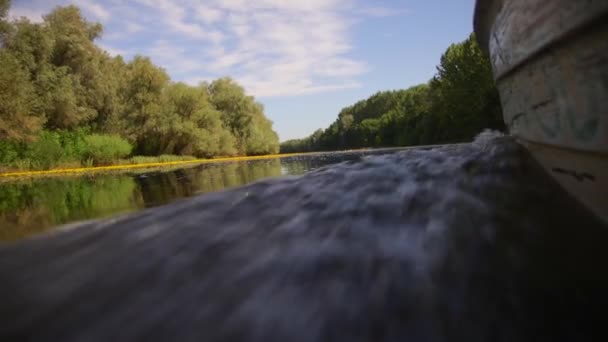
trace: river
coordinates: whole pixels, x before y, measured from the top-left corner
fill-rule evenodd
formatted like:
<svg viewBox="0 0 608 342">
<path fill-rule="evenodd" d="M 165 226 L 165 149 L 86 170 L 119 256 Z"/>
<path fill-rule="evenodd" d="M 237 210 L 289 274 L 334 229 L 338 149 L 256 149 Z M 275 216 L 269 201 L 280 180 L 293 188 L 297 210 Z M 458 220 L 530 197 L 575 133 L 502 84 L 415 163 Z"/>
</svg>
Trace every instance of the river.
<svg viewBox="0 0 608 342">
<path fill-rule="evenodd" d="M 416 149 L 325 167 L 320 166 L 361 157 L 367 153 L 345 153 L 243 163 L 208 165 L 166 172 L 44 179 L 2 185 L 4 239 L 17 239 L 63 223 L 142 209 L 201 193 L 214 191 L 268 177 L 302 173 L 321 167 L 302 176 L 266 180 L 113 219 L 86 223 L 44 239 L 28 239 L 0 245 L 0 321 L 0 340 L 106 341 L 115 340 L 254 341 L 606 341 L 603 319 L 607 301 L 608 228 L 560 188 L 513 138 L 488 131 L 469 144 L 444 146 L 427 152 Z"/>
<path fill-rule="evenodd" d="M 113 173 L 29 179 L 0 183 L 0 241 L 9 241 L 16 240 L 50 230 L 62 224 L 132 212 L 169 203 L 179 199 L 221 190 L 250 183 L 260 179 L 290 175 L 298 175 L 328 165 L 350 160 L 357 160 L 367 155 L 392 153 L 396 149 L 378 149 L 348 152 L 335 152 L 276 159 L 205 164 L 167 171 L 157 170 L 142 170 L 126 173 Z"/>
</svg>

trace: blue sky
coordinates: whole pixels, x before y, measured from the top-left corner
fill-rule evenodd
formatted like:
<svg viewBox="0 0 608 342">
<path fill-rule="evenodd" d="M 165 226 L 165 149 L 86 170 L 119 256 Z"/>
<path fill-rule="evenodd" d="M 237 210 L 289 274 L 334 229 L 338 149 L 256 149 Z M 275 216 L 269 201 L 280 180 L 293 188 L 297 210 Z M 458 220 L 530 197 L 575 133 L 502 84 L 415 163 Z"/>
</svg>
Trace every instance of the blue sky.
<svg viewBox="0 0 608 342">
<path fill-rule="evenodd" d="M 265 106 L 265 111 L 282 140 L 307 136 L 318 128 L 325 128 L 335 119 L 340 109 L 381 90 L 399 89 L 425 82 L 432 77 L 443 51 L 452 43 L 464 40 L 472 30 L 473 0 L 397 0 L 391 1 L 335 0 L 106 0 L 13 0 L 10 16 L 27 16 L 32 21 L 41 21 L 41 15 L 58 5 L 74 4 L 80 7 L 88 20 L 104 24 L 104 35 L 97 43 L 113 55 L 121 53 L 127 60 L 137 54 L 148 56 L 171 75 L 172 79 L 192 84 L 225 76 L 233 77 Z"/>
</svg>

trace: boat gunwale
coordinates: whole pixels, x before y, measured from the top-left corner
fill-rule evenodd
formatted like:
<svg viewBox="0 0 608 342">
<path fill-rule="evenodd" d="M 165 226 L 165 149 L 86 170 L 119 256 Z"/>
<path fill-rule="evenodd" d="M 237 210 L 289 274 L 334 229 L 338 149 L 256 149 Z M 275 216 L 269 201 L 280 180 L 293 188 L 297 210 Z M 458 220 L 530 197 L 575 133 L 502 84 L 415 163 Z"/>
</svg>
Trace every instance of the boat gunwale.
<svg viewBox="0 0 608 342">
<path fill-rule="evenodd" d="M 577 36 L 582 32 L 606 25 L 608 14 L 608 5 L 603 10 L 589 17 L 588 20 L 583 21 L 560 33 L 552 36 L 551 39 L 544 44 L 540 45 L 522 58 L 509 65 L 499 74 L 495 74 L 494 78 L 497 83 L 515 73 L 534 60 L 542 57 L 549 50 L 558 47 L 563 44 L 567 44 L 571 39 Z M 493 28 L 496 17 L 502 8 L 505 1 L 511 0 L 478 0 L 475 6 L 473 24 L 475 35 L 480 48 L 489 56 L 491 56 L 489 49 L 490 38 L 493 33 Z"/>
</svg>

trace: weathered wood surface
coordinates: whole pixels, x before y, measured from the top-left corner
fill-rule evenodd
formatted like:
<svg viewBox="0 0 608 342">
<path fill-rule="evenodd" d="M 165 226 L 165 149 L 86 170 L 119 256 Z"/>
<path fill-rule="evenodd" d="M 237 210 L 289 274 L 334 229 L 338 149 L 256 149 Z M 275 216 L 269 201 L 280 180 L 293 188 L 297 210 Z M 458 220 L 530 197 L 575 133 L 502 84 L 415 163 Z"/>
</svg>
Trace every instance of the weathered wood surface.
<svg viewBox="0 0 608 342">
<path fill-rule="evenodd" d="M 478 0 L 474 21 L 476 33 L 482 47 L 489 53 L 503 108 L 503 115 L 510 132 L 529 148 L 534 157 L 575 197 L 608 222 L 608 135 L 608 0 Z"/>
<path fill-rule="evenodd" d="M 608 259 L 608 229 L 561 190 L 529 156 L 525 150 L 509 138 L 483 136 L 470 145 L 423 151 L 408 151 L 325 168 L 303 176 L 263 181 L 246 187 L 195 198 L 107 221 L 90 222 L 63 232 L 0 247 L 0 341 L 10 341 L 314 341 L 606 341 L 604 322 L 608 282 L 605 264 Z"/>
<path fill-rule="evenodd" d="M 567 46 L 555 48 L 551 53 L 532 61 L 517 72 L 497 83 L 503 107 L 504 118 L 512 134 L 527 140 L 584 151 L 603 153 L 608 153 L 608 24 L 581 37 Z"/>
<path fill-rule="evenodd" d="M 576 40 L 582 38 L 590 27 L 606 19 L 608 12 L 608 1 L 602 0 L 478 0 L 474 21 L 476 33 L 483 47 L 489 52 L 496 78 L 500 79 L 517 67 L 527 62 L 549 48 L 570 39 Z"/>
<path fill-rule="evenodd" d="M 608 154 L 608 0 L 491 0 L 478 2 L 475 19 L 476 30 L 482 46 L 489 52 L 503 107 L 505 121 L 513 135 L 529 141 L 580 150 Z"/>
</svg>

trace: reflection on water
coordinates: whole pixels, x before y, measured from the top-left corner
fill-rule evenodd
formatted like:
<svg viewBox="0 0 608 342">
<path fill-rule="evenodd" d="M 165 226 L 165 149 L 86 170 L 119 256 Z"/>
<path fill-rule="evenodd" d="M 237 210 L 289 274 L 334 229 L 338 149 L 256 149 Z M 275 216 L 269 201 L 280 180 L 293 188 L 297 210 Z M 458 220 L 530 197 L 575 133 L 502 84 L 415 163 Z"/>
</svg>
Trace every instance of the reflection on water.
<svg viewBox="0 0 608 342">
<path fill-rule="evenodd" d="M 331 153 L 279 159 L 211 164 L 163 172 L 143 172 L 124 174 L 103 174 L 87 176 L 56 178 L 44 178 L 7 183 L 0 183 L 0 241 L 14 240 L 45 231 L 55 226 L 65 223 L 114 215 L 165 204 L 177 199 L 220 190 L 249 183 L 259 179 L 284 175 L 297 175 L 326 165 L 343 161 L 359 159 L 364 155 L 389 152 L 378 150 L 374 151 L 343 153 Z"/>
</svg>

